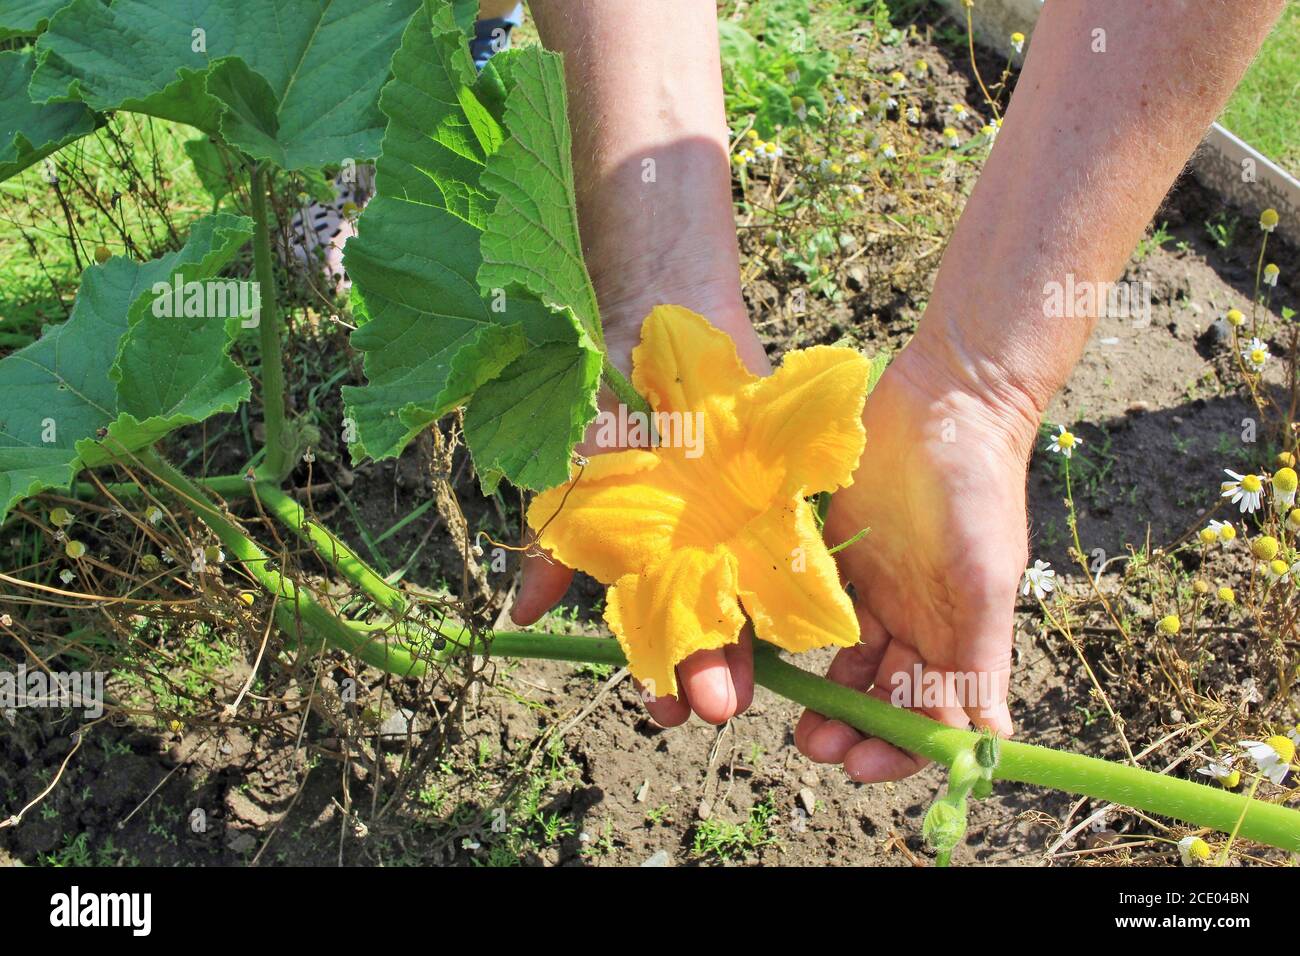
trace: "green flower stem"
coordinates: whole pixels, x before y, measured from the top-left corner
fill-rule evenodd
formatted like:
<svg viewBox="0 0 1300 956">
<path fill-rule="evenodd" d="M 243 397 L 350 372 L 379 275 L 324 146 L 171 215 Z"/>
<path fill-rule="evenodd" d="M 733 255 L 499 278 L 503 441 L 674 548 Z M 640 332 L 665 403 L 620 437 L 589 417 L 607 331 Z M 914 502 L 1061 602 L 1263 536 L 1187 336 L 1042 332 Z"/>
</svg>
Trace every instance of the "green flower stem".
<svg viewBox="0 0 1300 956">
<path fill-rule="evenodd" d="M 266 469 L 275 480 L 282 480 L 292 468 L 285 416 L 285 385 L 281 341 L 281 326 L 270 246 L 266 167 L 260 164 L 253 168 L 250 179 L 251 210 L 255 225 L 254 238 L 254 264 L 260 299 L 259 339 L 261 362 L 261 393 L 264 410 Z"/>
<path fill-rule="evenodd" d="M 301 506 L 290 496 L 269 483 L 257 483 L 256 490 L 259 500 L 265 505 L 268 511 L 310 545 L 323 560 L 338 570 L 347 580 L 360 589 L 389 614 L 400 617 L 406 613 L 409 604 L 401 592 L 389 584 L 330 531 L 317 523 L 310 521 Z"/>
<path fill-rule="evenodd" d="M 1300 812 L 1212 787 L 1134 767 L 1022 743 L 1002 741 L 994 778 L 1048 787 L 1103 800 L 1218 830 L 1294 852 L 1300 851 Z M 905 749 L 950 766 L 961 752 L 974 749 L 979 733 L 956 729 L 819 677 L 783 661 L 771 646 L 760 643 L 754 648 L 754 681 L 780 695 Z M 491 654 L 504 657 L 529 657 L 621 665 L 626 661 L 616 641 L 528 632 L 502 632 L 491 639 Z"/>
<path fill-rule="evenodd" d="M 276 609 L 277 624 L 288 634 L 304 642 L 313 635 L 331 645 L 375 667 L 402 676 L 423 676 L 428 666 L 408 645 L 377 640 L 367 633 L 355 631 L 283 575 L 269 566 L 270 558 L 255 542 L 246 535 L 207 498 L 202 490 L 150 449 L 137 453 L 144 466 L 181 498 L 219 538 L 228 553 L 242 564 L 249 574 L 271 594 L 278 598 Z"/>
<path fill-rule="evenodd" d="M 305 512 L 291 496 L 266 481 L 251 481 L 242 475 L 222 475 L 194 480 L 194 484 L 213 492 L 224 498 L 249 497 L 255 486 L 259 499 L 270 513 L 296 534 L 312 546 L 321 559 L 332 566 L 388 613 L 400 618 L 405 615 L 408 605 L 405 596 L 365 562 L 347 545 L 326 528 L 309 520 Z M 135 483 L 113 483 L 106 486 L 111 495 L 120 498 L 138 495 L 141 489 Z M 91 483 L 77 483 L 75 494 L 82 498 L 93 498 L 99 494 L 98 488 Z"/>
<path fill-rule="evenodd" d="M 618 400 L 630 411 L 638 411 L 650 416 L 651 409 L 644 397 L 637 392 L 630 381 L 609 359 L 608 354 L 604 353 L 602 357 L 602 379 Z"/>
</svg>

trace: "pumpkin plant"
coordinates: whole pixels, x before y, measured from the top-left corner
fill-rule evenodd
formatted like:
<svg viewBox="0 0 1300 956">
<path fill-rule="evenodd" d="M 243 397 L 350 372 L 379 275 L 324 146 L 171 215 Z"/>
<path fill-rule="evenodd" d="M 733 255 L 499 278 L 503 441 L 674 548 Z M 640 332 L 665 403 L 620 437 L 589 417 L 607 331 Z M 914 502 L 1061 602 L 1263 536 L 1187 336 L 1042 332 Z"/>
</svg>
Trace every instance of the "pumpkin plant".
<svg viewBox="0 0 1300 956">
<path fill-rule="evenodd" d="M 578 231 L 562 60 L 537 46 L 501 53 L 476 74 L 465 43 L 475 5 L 458 0 L 42 0 L 13 4 L 0 1 L 0 37 L 36 37 L 30 47 L 0 53 L 0 175 L 11 175 L 92 131 L 112 111 L 135 111 L 190 125 L 229 166 L 231 195 L 247 196 L 245 216 L 220 211 L 194 222 L 182 248 L 147 262 L 112 257 L 86 268 L 70 319 L 0 362 L 0 518 L 44 490 L 70 489 L 81 472 L 116 465 L 140 480 L 102 489 L 124 502 L 141 490 L 193 514 L 273 601 L 275 619 L 292 647 L 328 644 L 398 676 L 416 676 L 468 653 L 629 664 L 635 675 L 671 694 L 673 665 L 692 650 L 734 642 L 746 615 L 758 631 L 754 678 L 775 692 L 952 768 L 949 790 L 927 820 L 927 834 L 945 856 L 962 836 L 965 800 L 1000 779 L 1028 782 L 1117 802 L 1295 851 L 1300 850 L 1300 813 L 1266 801 L 1139 769 L 954 729 L 814 676 L 782 660 L 776 651 L 856 642 L 857 627 L 810 500 L 849 482 L 864 448 L 861 407 L 882 366 L 844 348 L 792 352 L 769 380 L 754 379 L 706 319 L 668 304 L 645 322 L 631 382 L 610 362 Z M 524 632 L 492 633 L 474 621 L 435 620 L 412 594 L 393 586 L 282 489 L 312 436 L 286 415 L 281 320 L 267 195 L 288 173 L 320 178 L 324 169 L 375 159 L 376 190 L 345 253 L 366 384 L 343 389 L 353 460 L 393 457 L 446 414 L 463 408 L 465 441 L 484 490 L 506 482 L 537 493 L 528 519 L 557 554 L 611 585 L 607 618 L 619 641 Z M 575 462 L 573 449 L 593 420 L 602 383 L 624 406 L 645 413 L 704 413 L 708 453 L 692 463 L 658 449 L 632 449 Z M 266 441 L 251 473 L 192 479 L 168 461 L 159 445 L 171 431 L 241 407 L 260 403 Z M 361 616 L 335 614 L 282 568 L 221 501 L 248 495 L 368 599 Z M 202 293 L 184 318 L 157 306 L 182 290 L 211 288 L 250 241 L 260 306 L 250 314 L 212 314 Z M 260 353 L 257 397 L 247 371 L 231 358 L 232 341 L 254 324 Z M 273 20 L 282 31 L 247 31 L 241 24 Z"/>
</svg>

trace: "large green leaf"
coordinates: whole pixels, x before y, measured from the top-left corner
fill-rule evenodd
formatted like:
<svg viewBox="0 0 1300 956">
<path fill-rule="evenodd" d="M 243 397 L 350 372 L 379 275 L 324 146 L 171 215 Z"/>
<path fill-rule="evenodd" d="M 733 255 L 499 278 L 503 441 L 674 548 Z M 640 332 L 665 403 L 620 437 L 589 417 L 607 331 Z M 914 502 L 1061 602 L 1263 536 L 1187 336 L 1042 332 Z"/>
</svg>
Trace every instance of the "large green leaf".
<svg viewBox="0 0 1300 956">
<path fill-rule="evenodd" d="M 43 31 L 54 13 L 68 4 L 71 0 L 0 0 L 0 41 L 17 36 L 33 36 Z"/>
<path fill-rule="evenodd" d="M 36 104 L 29 99 L 27 89 L 35 69 L 34 56 L 30 51 L 7 51 L 0 54 L 0 180 L 7 179 L 68 143 L 92 131 L 96 124 L 95 115 L 82 103 Z"/>
<path fill-rule="evenodd" d="M 118 0 L 108 7 L 99 0 L 75 0 L 53 18 L 38 43 L 40 62 L 30 89 L 37 102 L 80 98 L 98 110 L 127 109 L 189 124 L 211 134 L 222 133 L 228 142 L 252 156 L 291 170 L 313 168 L 347 159 L 366 160 L 376 156 L 384 124 L 377 104 L 392 53 L 420 0 Z"/>
<path fill-rule="evenodd" d="M 570 451 L 595 413 L 594 396 L 599 383 L 600 355 L 566 298 L 543 303 L 512 279 L 508 293 L 483 298 L 481 241 L 497 196 L 483 188 L 484 171 L 508 142 L 498 121 L 500 103 L 516 70 L 489 73 L 498 95 L 484 95 L 450 5 L 436 3 L 413 19 L 393 64 L 393 81 L 385 88 L 380 107 L 390 120 L 377 169 L 377 195 L 362 216 L 358 236 L 346 246 L 345 260 L 366 319 L 352 336 L 353 346 L 364 353 L 368 386 L 344 389 L 348 412 L 358 429 L 353 458 L 396 456 L 413 436 L 448 411 L 467 403 L 466 438 L 485 488 L 494 488 L 502 476 L 531 489 L 556 484 L 567 478 Z M 518 197 L 550 175 L 543 168 L 520 169 L 526 178 Z"/>
<path fill-rule="evenodd" d="M 123 451 L 143 448 L 174 428 L 235 407 L 248 395 L 248 380 L 226 355 L 230 340 L 227 320 L 161 317 L 153 315 L 154 284 L 203 280 L 215 275 L 252 235 L 250 219 L 223 214 L 198 220 L 182 250 L 142 264 L 120 257 L 86 269 L 70 319 L 46 332 L 37 342 L 0 360 L 0 519 L 16 502 L 48 488 L 67 488 L 80 469 L 104 463 Z"/>
<path fill-rule="evenodd" d="M 482 246 L 484 263 L 479 272 L 479 284 L 488 289 L 524 288 L 547 304 L 570 307 L 595 343 L 602 343 L 596 297 L 583 259 L 577 216 L 562 58 L 534 46 L 510 54 L 505 71 L 509 88 L 505 111 L 506 141 L 491 158 L 481 181 L 485 189 L 499 198 L 485 228 Z"/>
</svg>

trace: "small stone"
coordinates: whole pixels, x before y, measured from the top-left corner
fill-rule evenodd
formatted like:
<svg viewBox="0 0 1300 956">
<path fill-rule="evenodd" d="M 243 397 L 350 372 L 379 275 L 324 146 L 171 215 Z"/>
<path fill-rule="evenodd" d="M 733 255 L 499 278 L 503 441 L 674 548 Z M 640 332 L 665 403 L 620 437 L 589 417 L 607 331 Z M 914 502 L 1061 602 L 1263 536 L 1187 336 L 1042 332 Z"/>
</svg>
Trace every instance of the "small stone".
<svg viewBox="0 0 1300 956">
<path fill-rule="evenodd" d="M 391 737 L 404 737 L 413 732 L 416 722 L 416 713 L 408 708 L 399 708 L 383 720 L 379 728 L 380 735 Z"/>
<path fill-rule="evenodd" d="M 257 839 L 250 833 L 241 831 L 227 838 L 227 845 L 230 850 L 237 854 L 242 854 L 250 852 L 257 846 Z"/>
<path fill-rule="evenodd" d="M 701 801 L 697 809 L 697 815 L 700 820 L 707 820 L 711 817 L 712 811 L 712 803 L 706 799 Z"/>
<path fill-rule="evenodd" d="M 638 803 L 644 803 L 647 797 L 649 785 L 648 779 L 642 782 L 635 795 L 635 801 Z"/>
<path fill-rule="evenodd" d="M 815 787 L 819 784 L 820 780 L 819 776 L 815 769 L 809 768 L 800 775 L 800 782 L 807 787 Z"/>
<path fill-rule="evenodd" d="M 659 850 L 640 864 L 641 867 L 666 867 L 670 865 L 670 856 L 666 850 Z"/>
<path fill-rule="evenodd" d="M 816 806 L 816 796 L 812 789 L 805 787 L 798 792 L 798 799 L 804 810 L 810 817 L 814 814 Z"/>
</svg>

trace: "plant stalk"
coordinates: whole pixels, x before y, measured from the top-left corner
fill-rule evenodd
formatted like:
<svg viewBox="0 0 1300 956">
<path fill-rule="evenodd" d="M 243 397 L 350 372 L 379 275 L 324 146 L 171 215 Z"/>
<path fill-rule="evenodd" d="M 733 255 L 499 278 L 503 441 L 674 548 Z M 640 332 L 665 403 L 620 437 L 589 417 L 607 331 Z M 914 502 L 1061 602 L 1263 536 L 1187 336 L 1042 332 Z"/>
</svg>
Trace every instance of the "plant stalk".
<svg viewBox="0 0 1300 956">
<path fill-rule="evenodd" d="M 261 388 L 265 430 L 266 470 L 277 482 L 286 477 L 292 467 L 285 415 L 285 385 L 281 339 L 281 322 L 271 252 L 267 203 L 268 184 L 265 164 L 258 163 L 253 169 L 250 178 L 251 211 L 254 222 L 254 266 L 259 295 L 259 342 L 261 362 Z"/>
<path fill-rule="evenodd" d="M 1002 741 L 994 778 L 1038 785 L 1107 801 L 1229 833 L 1237 827 L 1238 836 L 1293 852 L 1300 852 L 1300 812 L 1223 790 L 1132 766 L 1012 741 Z M 782 660 L 772 646 L 758 642 L 754 654 L 754 681 L 782 696 L 931 760 L 950 766 L 959 753 L 973 749 L 980 736 L 977 732 L 952 728 L 910 710 L 903 709 L 812 674 Z M 539 658 L 620 665 L 627 663 L 619 645 L 614 640 L 527 632 L 502 632 L 491 638 L 491 654 L 504 657 Z"/>
<path fill-rule="evenodd" d="M 354 630 L 278 571 L 270 567 L 271 558 L 212 503 L 201 489 L 149 448 L 136 454 L 151 473 L 184 501 L 217 536 L 229 554 L 240 562 L 251 576 L 270 593 L 278 597 L 276 611 L 277 623 L 286 633 L 303 641 L 313 634 L 333 646 L 385 671 L 403 676 L 424 676 L 428 664 L 407 644 L 388 642 Z"/>
</svg>

